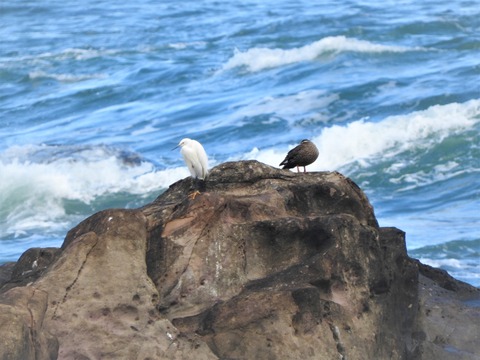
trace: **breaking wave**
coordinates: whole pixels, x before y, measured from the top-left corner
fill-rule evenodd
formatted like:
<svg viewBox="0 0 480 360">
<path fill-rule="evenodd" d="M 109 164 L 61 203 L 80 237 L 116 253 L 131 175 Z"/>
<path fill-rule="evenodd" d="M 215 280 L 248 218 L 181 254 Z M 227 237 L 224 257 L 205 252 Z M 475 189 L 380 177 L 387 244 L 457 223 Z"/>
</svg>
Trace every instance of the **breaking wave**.
<svg viewBox="0 0 480 360">
<path fill-rule="evenodd" d="M 412 149 L 427 148 L 436 144 L 446 137 L 471 129 L 480 122 L 480 98 L 463 103 L 456 103 L 432 106 L 425 110 L 403 115 L 388 117 L 378 122 L 370 122 L 365 119 L 358 120 L 344 125 L 335 125 L 323 129 L 320 134 L 311 138 L 319 149 L 320 155 L 316 162 L 310 166 L 311 170 L 336 170 L 353 162 L 367 167 L 375 157 L 392 158 L 398 154 Z M 283 159 L 288 149 L 263 149 L 255 148 L 243 158 L 253 158 L 276 167 Z"/>
<path fill-rule="evenodd" d="M 29 145 L 11 147 L 0 155 L 0 202 L 3 206 L 0 210 L 0 238 L 10 235 L 22 236 L 32 230 L 44 229 L 50 231 L 58 230 L 71 224 L 72 218 L 86 208 L 95 211 L 107 206 L 123 206 L 131 199 L 132 207 L 142 205 L 141 201 L 156 196 L 173 182 L 189 174 L 185 167 L 159 170 L 151 163 L 141 158 L 136 154 L 104 146 L 63 146 Z"/>
<path fill-rule="evenodd" d="M 223 70 L 229 70 L 238 67 L 244 67 L 251 72 L 255 72 L 270 68 L 282 66 L 305 61 L 311 61 L 317 58 L 323 54 L 346 52 L 376 53 L 417 51 L 425 49 L 416 47 L 414 48 L 399 46 L 384 45 L 342 36 L 331 36 L 301 47 L 286 50 L 282 49 L 256 48 L 252 48 L 244 52 L 236 50 L 234 56 L 223 66 Z"/>
</svg>

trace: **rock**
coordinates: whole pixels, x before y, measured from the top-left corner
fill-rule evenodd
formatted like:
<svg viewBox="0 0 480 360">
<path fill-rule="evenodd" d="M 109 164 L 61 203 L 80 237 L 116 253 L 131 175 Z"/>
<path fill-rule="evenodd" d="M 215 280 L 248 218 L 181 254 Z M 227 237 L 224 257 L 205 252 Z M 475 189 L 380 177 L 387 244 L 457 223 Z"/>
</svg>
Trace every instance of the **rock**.
<svg viewBox="0 0 480 360">
<path fill-rule="evenodd" d="M 31 286 L 13 288 L 5 292 L 0 295 L 0 332 L 1 336 L 0 345 L 0 359 L 20 359 L 24 360 L 37 359 L 56 359 L 58 351 L 58 340 L 48 332 L 43 330 L 43 324 L 47 307 L 47 300 L 48 294 Z"/>
<path fill-rule="evenodd" d="M 363 193 L 352 181 L 338 173 L 295 173 L 270 167 L 254 161 L 226 163 L 212 169 L 203 193 L 192 200 L 187 197 L 194 180 L 188 178 L 175 183 L 152 203 L 135 210 L 107 210 L 93 215 L 68 232 L 61 249 L 45 253 L 34 249 L 23 256 L 12 272 L 11 279 L 1 287 L 0 358 L 49 359 L 198 359 L 429 359 L 449 359 L 451 354 L 459 354 L 463 360 L 480 356 L 476 338 L 480 325 L 466 318 L 478 317 L 480 313 L 472 299 L 480 301 L 479 291 L 407 257 L 403 231 L 379 227 L 372 207 Z M 442 326 L 460 327 L 463 321 L 466 330 L 442 334 Z M 46 268 L 33 274 L 28 271 L 39 258 Z"/>
<path fill-rule="evenodd" d="M 188 341 L 183 339 L 167 318 L 159 317 L 154 308 L 158 302 L 158 292 L 146 272 L 145 256 L 147 243 L 146 218 L 140 211 L 130 210 L 110 210 L 95 215 L 79 225 L 68 233 L 62 253 L 49 272 L 36 282 L 34 286 L 49 292 L 49 306 L 46 312 L 46 329 L 60 340 L 59 358 L 106 359 L 158 359 L 181 359 L 184 351 L 189 351 L 194 346 Z"/>
<path fill-rule="evenodd" d="M 0 290 L 3 286 L 3 285 L 11 281 L 12 277 L 13 270 L 17 263 L 13 262 L 8 262 L 0 266 Z"/>
<path fill-rule="evenodd" d="M 31 248 L 24 252 L 19 259 L 14 265 L 8 281 L 4 281 L 3 283 L 9 282 L 4 288 L 4 290 L 12 287 L 25 285 L 39 278 L 47 268 L 55 259 L 59 252 L 59 248 Z M 0 284 L 1 288 L 3 284 Z"/>
<path fill-rule="evenodd" d="M 423 340 L 419 345 L 418 351 L 421 355 L 418 359 L 467 360 L 480 360 L 480 298 L 478 289 L 456 280 L 441 270 L 417 262 L 420 270 L 419 283 L 419 312 L 417 321 L 418 331 Z"/>
</svg>

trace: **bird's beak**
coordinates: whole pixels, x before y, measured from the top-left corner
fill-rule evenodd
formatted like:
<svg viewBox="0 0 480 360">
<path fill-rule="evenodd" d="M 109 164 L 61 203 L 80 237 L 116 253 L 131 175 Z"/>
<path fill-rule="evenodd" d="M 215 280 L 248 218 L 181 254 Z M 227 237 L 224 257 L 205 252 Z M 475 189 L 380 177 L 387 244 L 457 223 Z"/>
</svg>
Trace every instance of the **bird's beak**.
<svg viewBox="0 0 480 360">
<path fill-rule="evenodd" d="M 172 151 L 179 147 L 181 145 L 179 144 L 173 148 L 172 147 Z"/>
</svg>

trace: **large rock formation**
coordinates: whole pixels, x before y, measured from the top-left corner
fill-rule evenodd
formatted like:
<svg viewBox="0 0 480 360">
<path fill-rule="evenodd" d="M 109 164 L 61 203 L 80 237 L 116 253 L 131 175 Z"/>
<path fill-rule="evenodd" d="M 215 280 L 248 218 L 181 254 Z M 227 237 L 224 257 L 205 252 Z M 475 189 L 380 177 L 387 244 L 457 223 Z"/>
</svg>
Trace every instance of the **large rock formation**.
<svg viewBox="0 0 480 360">
<path fill-rule="evenodd" d="M 192 200 L 187 196 L 194 184 L 190 178 L 175 183 L 152 203 L 140 209 L 102 211 L 85 220 L 68 233 L 61 249 L 30 249 L 13 266 L 9 264 L 0 271 L 0 346 L 0 359 L 372 359 L 479 359 L 480 353 L 478 342 L 480 309 L 474 301 L 480 302 L 479 290 L 457 281 L 442 273 L 407 257 L 403 232 L 396 228 L 379 228 L 372 208 L 364 194 L 352 181 L 338 173 L 296 173 L 272 168 L 254 161 L 225 163 L 213 169 L 202 193 Z"/>
</svg>

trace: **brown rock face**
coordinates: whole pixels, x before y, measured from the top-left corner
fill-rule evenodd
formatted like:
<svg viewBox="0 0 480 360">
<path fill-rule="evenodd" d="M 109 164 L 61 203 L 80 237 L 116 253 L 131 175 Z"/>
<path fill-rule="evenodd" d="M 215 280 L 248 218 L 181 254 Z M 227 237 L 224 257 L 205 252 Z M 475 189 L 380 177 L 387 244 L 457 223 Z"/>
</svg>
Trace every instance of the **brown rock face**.
<svg viewBox="0 0 480 360">
<path fill-rule="evenodd" d="M 372 208 L 362 191 L 350 180 L 337 173 L 297 173 L 272 168 L 254 161 L 221 164 L 212 170 L 202 194 L 191 200 L 187 196 L 194 182 L 189 178 L 175 183 L 152 203 L 137 210 L 107 210 L 91 216 L 70 231 L 60 251 L 32 252 L 9 271 L 16 275 L 0 289 L 0 359 L 293 359 L 428 359 L 423 354 L 449 354 L 447 346 L 433 344 L 432 336 L 436 334 L 425 311 L 429 307 L 419 289 L 419 264 L 407 257 L 403 232 L 393 228 L 379 228 Z M 471 298 L 479 295 L 473 288 L 468 288 Z M 36 270 L 41 257 L 43 271 Z M 455 342 L 455 349 L 461 348 L 462 340 Z M 428 273 L 421 276 L 423 286 Z M 34 260 L 37 267 L 30 273 Z"/>
</svg>

